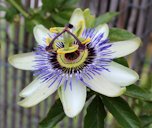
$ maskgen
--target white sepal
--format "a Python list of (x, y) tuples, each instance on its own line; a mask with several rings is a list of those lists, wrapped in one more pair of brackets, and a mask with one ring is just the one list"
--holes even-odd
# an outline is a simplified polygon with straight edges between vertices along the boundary
[(117, 58), (125, 56), (130, 54), (139, 48), (140, 44), (141, 44), (141, 42), (140, 38), (134, 38), (129, 40), (123, 41), (122, 41), (111, 43), (113, 45), (108, 49), (112, 52), (113, 52), (111, 55), (112, 58)]
[(86, 98), (86, 86), (84, 86), (81, 82), (77, 81), (74, 79), (73, 79), (72, 83), (72, 87), (71, 89), (69, 82), (67, 85), (66, 90), (62, 85), (58, 92), (63, 105), (64, 111), (67, 116), (72, 118), (76, 116), (80, 113), (84, 106)]
[(38, 89), (42, 87), (44, 87), (48, 84), (50, 83), (42, 82), (42, 80), (38, 78), (35, 78), (31, 83), (22, 90), (19, 94), (20, 97), (27, 97), (31, 95)]
[[(54, 81), (52, 80), (51, 80), (43, 82), (40, 80), (39, 80), (36, 82), (35, 80), (34, 84), (35, 82), (35, 86), (37, 86), (36, 83), (38, 83), (38, 87), (37, 87), (33, 89), (33, 86), (30, 85), (30, 87), (26, 90), (27, 91), (23, 90), (22, 94), (19, 95), (26, 96), (27, 96), (26, 98), (17, 103), (21, 106), (24, 107), (31, 107), (39, 103), (55, 92), (58, 88), (59, 87), (58, 85), (58, 81), (57, 81), (52, 85), (50, 84)], [(28, 93), (27, 90), (31, 89), (29, 88), (31, 87), (31, 88), (32, 91)]]
[(80, 22), (84, 22), (85, 24), (85, 20), (83, 15), (83, 11), (79, 8), (75, 9), (70, 19), (69, 23), (73, 25), (76, 29), (77, 28)]
[(126, 88), (125, 87), (121, 87), (111, 82), (106, 79), (101, 75), (95, 75), (94, 78), (89, 80), (88, 79), (84, 80), (89, 84), (91, 89), (101, 94), (105, 95), (109, 97), (116, 97), (122, 95), (126, 90)]
[(8, 60), (10, 64), (16, 68), (24, 70), (34, 70), (35, 69), (34, 66), (36, 65), (35, 58), (35, 53), (34, 52), (31, 52), (27, 53), (22, 53), (10, 56)]
[(95, 29), (96, 34), (94, 38), (98, 36), (99, 34), (103, 34), (102, 40), (104, 40), (108, 38), (109, 32), (109, 28), (107, 24), (104, 24), (97, 26)]
[(39, 45), (46, 46), (47, 45), (46, 40), (48, 37), (51, 37), (52, 33), (46, 28), (42, 25), (36, 25), (33, 30), (34, 35), (35, 39)]
[(102, 71), (101, 74), (105, 78), (115, 84), (119, 86), (127, 86), (132, 84), (136, 82), (139, 78), (138, 74), (134, 71), (133, 70), (126, 67), (115, 62), (111, 62), (106, 68), (110, 71), (104, 70)]

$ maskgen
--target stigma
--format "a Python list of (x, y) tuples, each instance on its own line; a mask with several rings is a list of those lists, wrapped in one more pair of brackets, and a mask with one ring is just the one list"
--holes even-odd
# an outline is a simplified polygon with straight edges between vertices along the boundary
[[(58, 54), (63, 54), (72, 53), (78, 50), (80, 51), (84, 51), (86, 48), (86, 44), (87, 44), (92, 41), (91, 40), (90, 38), (84, 39), (76, 36), (75, 32), (74, 34), (72, 28), (75, 27), (71, 24), (66, 24), (64, 28), (55, 28), (55, 27), (50, 29), (51, 32), (57, 35), (53, 37), (55, 38), (47, 38), (46, 41), (47, 46), (46, 46), (45, 50), (49, 52), (56, 52)], [(63, 43), (64, 45), (64, 47), (58, 47), (56, 46), (56, 42), (59, 42), (59, 41)], [(61, 39), (58, 41), (59, 37)], [(55, 48), (52, 46), (55, 45)]]

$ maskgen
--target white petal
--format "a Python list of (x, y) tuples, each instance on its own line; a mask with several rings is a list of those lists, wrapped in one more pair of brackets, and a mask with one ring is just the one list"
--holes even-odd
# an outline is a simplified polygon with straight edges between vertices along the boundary
[(46, 28), (42, 25), (36, 25), (33, 30), (34, 35), (35, 39), (36, 40), (38, 44), (42, 45), (46, 45), (45, 39), (48, 37), (49, 37), (49, 35), (53, 34)]
[(125, 56), (133, 52), (137, 49), (139, 48), (141, 42), (140, 38), (134, 38), (130, 40), (116, 42), (112, 43), (112, 46), (108, 49), (113, 52), (112, 55), (113, 58), (117, 58)]
[(83, 108), (85, 103), (86, 97), (86, 86), (82, 85), (82, 83), (79, 83), (81, 82), (74, 80), (76, 79), (73, 79), (72, 84), (72, 88), (71, 90), (69, 83), (66, 88), (65, 90), (64, 87), (65, 86), (61, 86), (60, 90), (58, 91), (59, 93), (59, 95), (63, 105), (64, 111), (67, 116), (72, 118), (79, 114)]
[(94, 79), (88, 80), (86, 80), (90, 86), (91, 89), (101, 94), (111, 97), (116, 97), (122, 95), (126, 90), (126, 88), (125, 87), (121, 87), (117, 85), (116, 85), (113, 83), (107, 80), (102, 76), (101, 75), (97, 75), (93, 77), (95, 78)]
[(81, 21), (85, 22), (84, 15), (83, 17), (83, 12), (80, 8), (76, 8), (78, 9), (75, 9), (70, 19), (69, 23), (73, 25), (75, 27), (77, 27), (80, 22)]
[(95, 31), (97, 32), (96, 36), (94, 37), (99, 36), (97, 35), (103, 33), (103, 35), (102, 39), (104, 40), (108, 38), (109, 32), (109, 28), (107, 24), (103, 24), (98, 26), (97, 26)]
[(139, 78), (138, 74), (134, 71), (126, 67), (115, 62), (111, 62), (106, 68), (110, 71), (109, 72), (105, 70), (102, 71), (101, 74), (105, 78), (115, 84), (121, 86), (127, 86), (132, 84), (136, 82)]
[[(47, 84), (45, 82), (41, 82), (43, 81), (38, 78), (35, 78), (32, 82), (21, 91), (19, 95), (22, 97), (27, 97), (31, 95), (38, 89), (41, 87), (43, 87)], [(48, 84), (49, 84), (49, 83), (48, 82)]]
[(14, 66), (16, 68), (26, 70), (34, 70), (34, 66), (35, 64), (34, 59), (35, 61), (35, 55), (34, 54), (36, 53), (32, 52), (28, 52), (30, 53), (24, 53), (18, 54), (11, 56), (10, 56), (8, 60), (10, 64)]
[[(52, 86), (51, 84), (53, 80), (52, 80), (45, 82), (41, 82), (41, 80), (37, 80), (39, 81), (35, 81), (30, 85), (29, 86), (26, 90), (23, 90), (23, 91), (20, 95), (28, 96), (26, 98), (19, 102), (18, 103), (20, 106), (25, 107), (31, 107), (39, 103), (55, 92), (58, 88), (58, 81), (56, 81)], [(31, 87), (31, 91), (29, 92), (26, 91), (30, 90)], [(34, 85), (37, 86), (39, 86), (34, 88)]]

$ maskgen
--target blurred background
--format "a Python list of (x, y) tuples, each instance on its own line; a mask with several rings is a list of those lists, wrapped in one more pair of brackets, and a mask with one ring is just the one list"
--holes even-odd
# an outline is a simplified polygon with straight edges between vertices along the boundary
[[(13, 68), (8, 62), (8, 56), (14, 54), (31, 51), (34, 47), (36, 43), (32, 33), (32, 29), (34, 25), (39, 23), (43, 24), (47, 27), (58, 26), (62, 26), (67, 23), (72, 12), (75, 7), (80, 7), (83, 9), (88, 8), (97, 16), (109, 11), (116, 11), (121, 13), (108, 25), (111, 27), (117, 27), (126, 29), (131, 32), (142, 38), (143, 43), (139, 50), (127, 58), (131, 68), (137, 71), (140, 76), (140, 80), (137, 84), (144, 88), (148, 88), (152, 90), (152, 35), (152, 0), (80, 0), (24, 0), (0, 0), (0, 48), (1, 46), (0, 53), (0, 128), (38, 128), (38, 123), (46, 114), (51, 105), (53, 104), (56, 97), (56, 94), (50, 97), (33, 108), (27, 109), (18, 106), (17, 103), (20, 99), (18, 95), (20, 91), (32, 81), (33, 77), (32, 72), (28, 71), (24, 71)], [(83, 112), (76, 118), (72, 119), (66, 118), (54, 128), (82, 128)], [(114, 120), (110, 117), (111, 121), (106, 121), (106, 128), (118, 128)]]

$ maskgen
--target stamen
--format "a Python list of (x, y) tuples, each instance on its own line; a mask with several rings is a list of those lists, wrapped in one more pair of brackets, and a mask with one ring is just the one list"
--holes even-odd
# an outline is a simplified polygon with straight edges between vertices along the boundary
[(64, 29), (62, 32), (57, 35), (57, 36), (53, 38), (49, 45), (49, 46), (46, 47), (46, 51), (49, 51), (53, 49), (53, 45), (52, 47), (54, 41), (66, 31)]
[(73, 25), (69, 23), (70, 24), (68, 24), (65, 26), (71, 29), (73, 28)]
[(52, 38), (48, 38), (50, 37), (46, 38), (46, 43), (48, 47), (49, 45), (52, 40)]
[(53, 51), (53, 44), (51, 43), (44, 49), (49, 52)]
[(59, 32), (56, 27), (52, 27), (51, 29), (50, 27), (50, 32), (53, 33), (59, 33)]
[(79, 46), (80, 51), (81, 50), (84, 50), (85, 49), (85, 45), (81, 44), (81, 41), (72, 33), (68, 30), (65, 31), (68, 32), (71, 36), (75, 37), (74, 38), (77, 42)]
[(90, 40), (92, 39), (89, 38), (85, 39), (85, 40), (80, 43), (82, 44), (86, 44), (92, 41)]
[(52, 48), (52, 46), (51, 46), (58, 37), (62, 35), (62, 34), (66, 32), (72, 36), (77, 42), (78, 46), (79, 44), (79, 49), (82, 50), (86, 49), (85, 48), (85, 45), (81, 44), (81, 42), (74, 34), (69, 31), (69, 27), (70, 29), (74, 26), (70, 24), (69, 24), (67, 25), (66, 25), (64, 30), (51, 40), (50, 44), (48, 44), (50, 45), (46, 47), (46, 51), (53, 49)]

